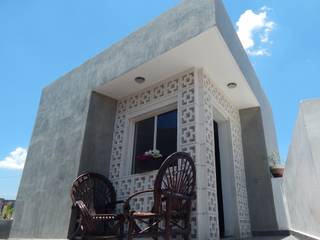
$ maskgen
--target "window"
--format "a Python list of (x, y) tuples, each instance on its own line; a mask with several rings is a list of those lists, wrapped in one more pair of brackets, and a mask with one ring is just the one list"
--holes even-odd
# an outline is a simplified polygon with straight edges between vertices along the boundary
[(158, 169), (164, 160), (171, 154), (177, 151), (177, 110), (172, 111), (157, 115), (153, 117), (139, 121), (135, 123), (134, 143), (133, 156), (133, 173), (140, 173), (144, 172), (151, 171)]

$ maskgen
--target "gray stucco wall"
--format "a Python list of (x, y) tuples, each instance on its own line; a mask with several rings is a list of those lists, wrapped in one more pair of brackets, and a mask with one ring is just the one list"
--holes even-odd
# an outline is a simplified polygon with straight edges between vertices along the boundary
[(319, 239), (320, 237), (320, 207), (319, 203), (320, 195), (320, 99), (316, 100), (312, 100), (304, 101), (301, 103), (296, 123), (293, 134), (285, 169), (283, 187), (289, 215), (289, 219), (290, 229), (305, 234), (311, 235)]
[(245, 166), (250, 215), (252, 231), (267, 231), (278, 230), (278, 228), (272, 190), (271, 177), (268, 163), (266, 145), (263, 126), (261, 109), (259, 108), (240, 109), (240, 114), (242, 133), (243, 148), (244, 150)]
[(117, 101), (111, 98), (105, 96), (98, 93), (93, 92), (91, 98), (88, 115), (86, 129), (82, 149), (82, 151), (79, 169), (79, 175), (87, 171), (99, 173), (108, 176), (109, 170), (109, 165), (111, 153), (112, 145), (113, 133), (115, 118), (116, 109), (116, 105)]
[(70, 186), (78, 171), (89, 103), (90, 94), (88, 89), (77, 87), (71, 75), (67, 75), (65, 81), (61, 81), (44, 90), (42, 96), (36, 122), (34, 129), (20, 186), (15, 207), (15, 213), (14, 220), (10, 234), (10, 238), (59, 238), (67, 236), (69, 222), (71, 201), (70, 200)]

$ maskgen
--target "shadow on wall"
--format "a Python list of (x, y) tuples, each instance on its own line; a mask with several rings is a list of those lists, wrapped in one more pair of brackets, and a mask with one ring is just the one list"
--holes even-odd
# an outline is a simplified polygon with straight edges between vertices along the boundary
[(292, 140), (285, 169), (283, 187), (285, 197), (288, 209), (289, 217), (289, 228), (293, 231), (313, 238), (320, 239), (320, 207), (319, 203), (320, 195), (320, 99), (316, 100), (308, 100), (301, 102), (297, 120), (293, 134)]

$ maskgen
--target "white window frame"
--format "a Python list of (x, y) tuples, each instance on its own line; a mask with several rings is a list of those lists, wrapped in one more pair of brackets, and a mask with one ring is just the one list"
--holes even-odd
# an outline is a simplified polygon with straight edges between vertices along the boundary
[[(122, 176), (137, 175), (146, 174), (154, 171), (139, 173), (133, 173), (132, 168), (133, 170), (133, 155), (135, 127), (136, 122), (149, 118), (157, 116), (170, 111), (177, 110), (177, 150), (178, 148), (178, 143), (179, 121), (179, 113), (177, 105), (177, 98), (173, 97), (159, 103), (150, 105), (133, 112), (127, 114), (126, 119), (125, 141), (124, 146), (127, 146), (123, 151), (124, 155), (121, 173)], [(154, 132), (154, 138), (157, 136)], [(156, 143), (154, 139), (154, 148)], [(156, 124), (154, 130), (156, 132)], [(157, 123), (155, 119), (155, 124)]]

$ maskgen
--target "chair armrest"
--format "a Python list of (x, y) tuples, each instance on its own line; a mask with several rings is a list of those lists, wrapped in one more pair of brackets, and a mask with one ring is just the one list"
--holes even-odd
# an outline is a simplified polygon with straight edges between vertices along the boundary
[(114, 202), (116, 204), (124, 204), (126, 202), (123, 200), (119, 200)]
[(142, 194), (150, 192), (154, 192), (154, 189), (149, 189), (147, 190), (141, 191), (133, 194), (127, 198), (124, 202), (124, 206), (123, 207), (124, 213), (128, 214), (130, 209), (130, 203), (131, 199), (141, 194)]
[(73, 204), (73, 208), (74, 207), (80, 210), (80, 215), (82, 222), (89, 231), (93, 230), (94, 229), (94, 225), (92, 223), (92, 217), (87, 207), (83, 201), (82, 200), (78, 200)]
[(77, 201), (73, 203), (73, 207), (79, 209), (82, 215), (87, 216), (85, 215), (91, 216), (88, 209), (85, 204), (82, 200), (77, 200)]
[(166, 198), (176, 198), (188, 200), (192, 200), (195, 199), (195, 195), (194, 193), (190, 195), (172, 192), (173, 191), (164, 191), (163, 193)]

